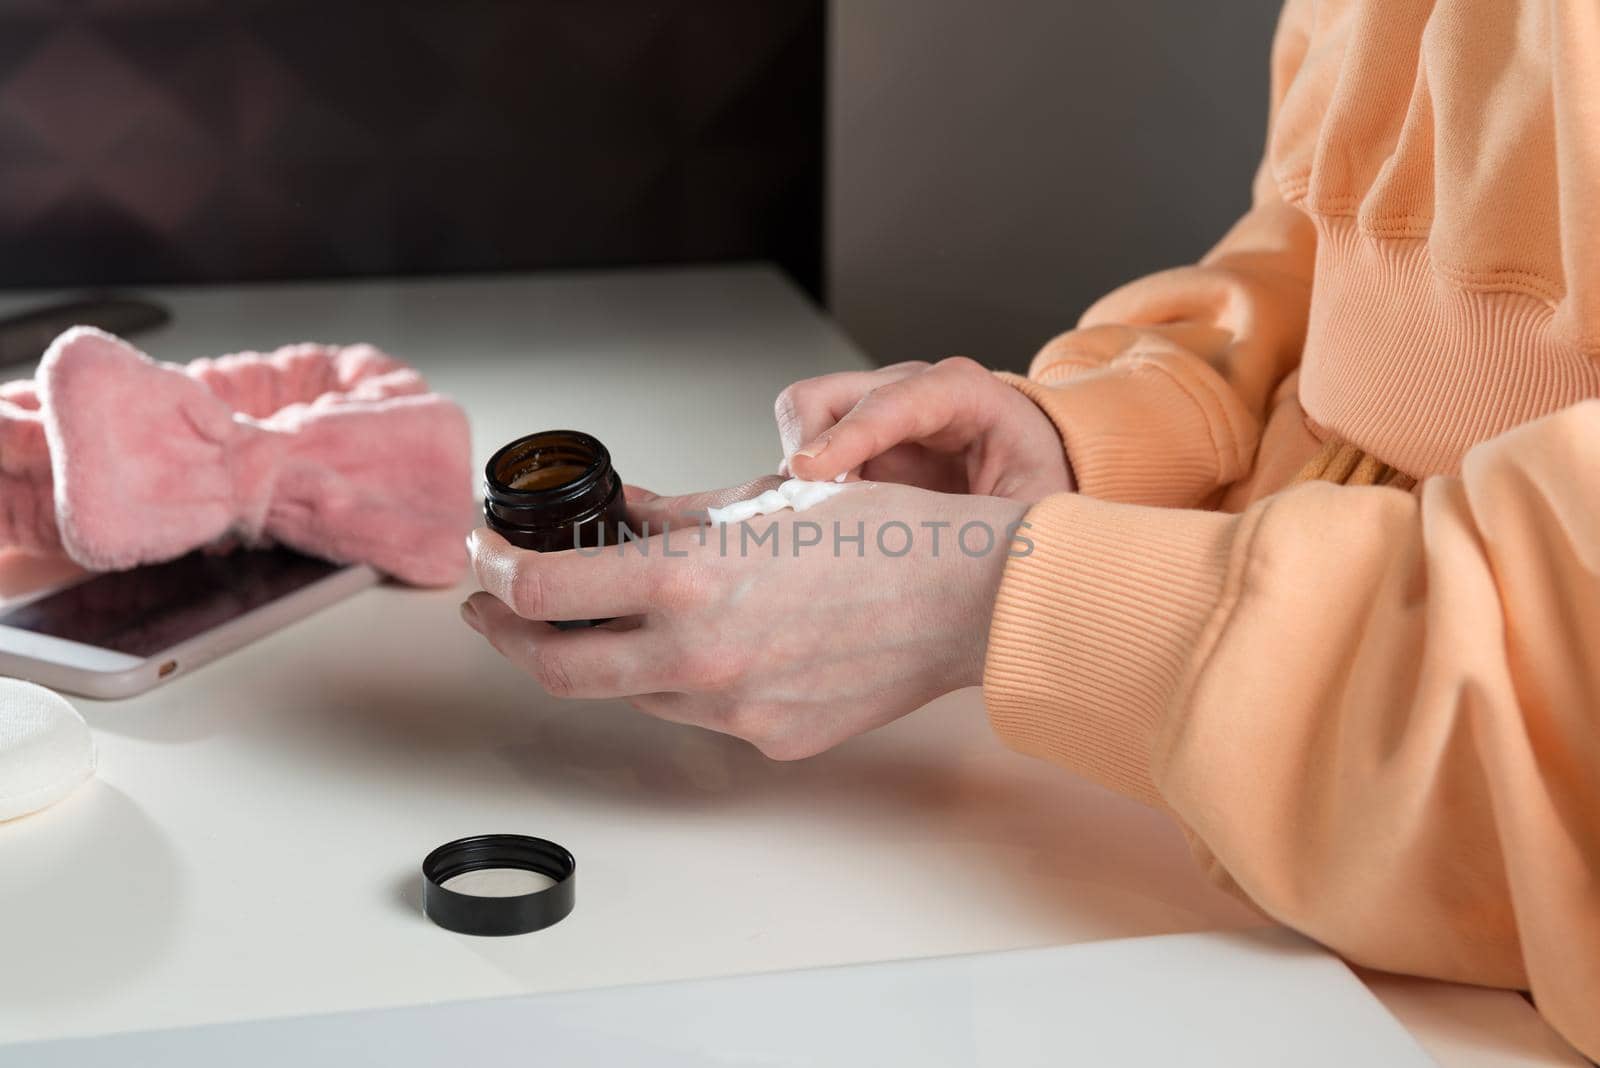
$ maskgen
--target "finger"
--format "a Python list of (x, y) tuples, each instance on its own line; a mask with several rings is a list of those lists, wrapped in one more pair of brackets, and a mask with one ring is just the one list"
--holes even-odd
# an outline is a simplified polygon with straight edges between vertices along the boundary
[(666, 530), (705, 524), (707, 509), (754, 497), (781, 484), (782, 478), (769, 475), (756, 478), (737, 486), (674, 497), (660, 497), (629, 503), (628, 510), (631, 528), (642, 535), (651, 534)]
[(539, 553), (512, 547), (503, 537), (486, 528), (478, 528), (468, 537), (468, 547), (480, 586), (523, 618), (533, 620), (577, 620), (643, 614), (647, 612), (667, 566), (685, 563), (681, 559), (665, 557), (660, 551), (620, 551), (616, 548)]
[(629, 504), (644, 504), (659, 499), (660, 495), (646, 488), (630, 484), (624, 484), (623, 489), (624, 500)]
[(654, 718), (673, 723), (696, 726), (702, 726), (709, 713), (703, 709), (704, 701), (684, 693), (667, 691), (630, 696), (626, 699), (632, 707)]
[(668, 521), (680, 518), (687, 521), (687, 516), (680, 517), (671, 497), (665, 497), (648, 489), (630, 484), (624, 484), (623, 490), (628, 526), (633, 533), (646, 537), (645, 532), (655, 533), (674, 525)]
[(798, 477), (816, 480), (829, 479), (854, 469), (904, 443), (943, 439), (961, 441), (974, 439), (985, 429), (981, 417), (986, 385), (999, 385), (979, 365), (967, 360), (947, 360), (925, 373), (905, 378), (872, 390), (819, 437), (791, 455), (791, 468)]
[(904, 443), (886, 451), (856, 470), (863, 480), (908, 485), (943, 493), (958, 494), (970, 492), (967, 458), (959, 452), (950, 452), (931, 449), (919, 443)]
[(622, 631), (603, 629), (559, 630), (548, 624), (523, 619), (488, 593), (475, 593), (463, 607), (463, 617), (508, 661), (535, 679), (550, 695), (565, 698), (613, 698), (655, 693), (673, 681), (673, 670), (676, 659), (657, 635), (645, 630)]
[(830, 427), (872, 389), (926, 371), (930, 365), (922, 362), (904, 362), (869, 371), (836, 373), (799, 381), (782, 390), (775, 402), (775, 413), (782, 447), (786, 460), (798, 448)]

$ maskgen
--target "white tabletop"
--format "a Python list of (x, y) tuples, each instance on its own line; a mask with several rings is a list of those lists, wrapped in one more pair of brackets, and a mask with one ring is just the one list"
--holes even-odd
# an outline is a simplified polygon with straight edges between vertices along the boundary
[[(782, 765), (731, 739), (652, 721), (615, 702), (559, 702), (544, 697), (457, 620), (461, 591), (375, 589), (134, 701), (79, 704), (98, 736), (99, 777), (56, 808), (0, 827), (0, 1042), (934, 955), (1255, 925), (1260, 917), (1202, 879), (1177, 829), (1162, 815), (1002, 747), (989, 730), (977, 692), (956, 693), (891, 726), (810, 761)], [(771, 399), (791, 379), (863, 366), (863, 357), (779, 274), (762, 266), (487, 279), (341, 283), (159, 291), (177, 315), (173, 326), (138, 340), (152, 355), (171, 360), (300, 340), (370, 341), (415, 364), (470, 412), (479, 460), (510, 437), (551, 426), (585, 429), (607, 442), (625, 479), (670, 493), (730, 484), (773, 469), (779, 456)], [(547, 932), (505, 940), (456, 936), (420, 916), (418, 862), (438, 842), (494, 830), (550, 836), (573, 849), (580, 866), (577, 912)], [(1382, 980), (1374, 987), (1438, 1056), (1452, 1064), (1578, 1063), (1516, 995)]]
[(54, 1041), (0, 1049), (30, 1068), (218, 1068), (347, 1066), (352, 1049), (361, 1051), (360, 1063), (395, 1068), (537, 1062), (573, 1068), (811, 1065), (845, 1068), (915, 1065), (924, 1068), (1058, 1068), (1063, 1065), (1130, 1068), (1182, 1063), (1186, 1068), (1247, 1068), (1253, 1066), (1427, 1068), (1435, 1063), (1336, 957), (1281, 927), (1247, 931), (1205, 932), (935, 958), (476, 1000)]

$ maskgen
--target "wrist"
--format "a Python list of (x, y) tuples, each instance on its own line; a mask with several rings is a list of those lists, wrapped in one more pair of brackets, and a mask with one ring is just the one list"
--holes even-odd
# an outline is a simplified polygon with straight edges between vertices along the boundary
[(1056, 430), (1079, 492), (1101, 499), (1166, 507), (1193, 508), (1211, 492), (1241, 476), (1248, 468), (1255, 440), (1255, 424), (1248, 414), (1238, 410), (1237, 401), (1219, 400), (1221, 412), (1215, 416), (1201, 398), (1209, 394), (1179, 370), (1157, 360), (1132, 360), (1081, 373), (1051, 385), (1005, 373), (1001, 377), (1040, 408)]
[(984, 676), (996, 605), (1009, 563), (1015, 558), (1028, 552), (1031, 546), (1026, 537), (1028, 503), (996, 497), (979, 499), (986, 501), (982, 522), (995, 534), (989, 551), (972, 557), (960, 549), (966, 572), (964, 607), (965, 624), (961, 655), (951, 659), (957, 671), (950, 690), (981, 685)]

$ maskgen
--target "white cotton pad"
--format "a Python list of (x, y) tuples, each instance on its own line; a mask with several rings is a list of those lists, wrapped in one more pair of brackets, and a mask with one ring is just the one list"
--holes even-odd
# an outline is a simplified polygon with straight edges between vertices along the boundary
[(81, 715), (63, 697), (41, 686), (14, 679), (0, 678), (0, 822), (40, 810), (62, 799), (94, 773), (95, 752), (91, 732)]
[(791, 479), (755, 497), (731, 503), (721, 508), (708, 508), (707, 513), (709, 521), (716, 524), (738, 522), (760, 515), (790, 509), (802, 511), (842, 491), (846, 486), (833, 482)]

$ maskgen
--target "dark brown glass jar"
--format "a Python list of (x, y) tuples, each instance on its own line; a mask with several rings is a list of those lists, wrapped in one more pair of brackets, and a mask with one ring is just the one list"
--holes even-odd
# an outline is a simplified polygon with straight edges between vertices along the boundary
[(540, 552), (618, 544), (627, 519), (620, 477), (613, 468), (608, 449), (594, 437), (578, 431), (554, 430), (531, 434), (515, 440), (498, 450), (487, 464), (485, 482), (485, 513), (487, 525), (515, 546)]

